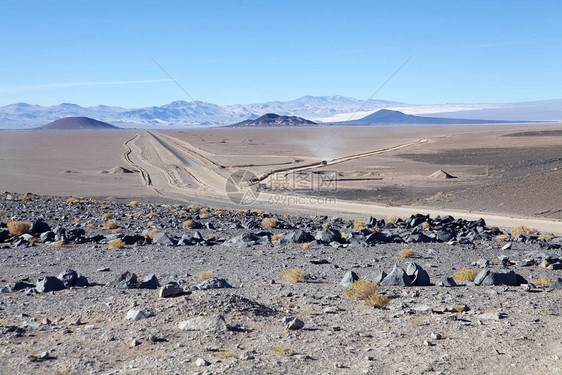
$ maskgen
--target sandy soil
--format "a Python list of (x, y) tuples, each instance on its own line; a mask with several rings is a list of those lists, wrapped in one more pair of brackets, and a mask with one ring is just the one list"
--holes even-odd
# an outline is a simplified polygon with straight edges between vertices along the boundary
[[(271, 188), (279, 175), (293, 180), (301, 176), (315, 177), (334, 173), (338, 175), (337, 188), (324, 191), (297, 186), (289, 192), (277, 189), (262, 191), (252, 205), (274, 211), (336, 213), (340, 214), (407, 215), (420, 211), (449, 213), (458, 216), (475, 217), (484, 216), (492, 224), (506, 227), (524, 223), (537, 226), (544, 231), (562, 232), (561, 180), (562, 168), (561, 124), (523, 124), (502, 126), (352, 127), (229, 129), (191, 129), (172, 131), (66, 132), (2, 132), (0, 155), (0, 189), (59, 195), (135, 197), (140, 196), (156, 196), (214, 204), (232, 205), (225, 193), (225, 185), (230, 173), (240, 169), (250, 169)], [(117, 165), (137, 171), (130, 174), (99, 174)], [(436, 179), (427, 176), (441, 169), (456, 177), (452, 179)], [(512, 135), (530, 130), (538, 133)], [(319, 163), (327, 159), (327, 166)]]

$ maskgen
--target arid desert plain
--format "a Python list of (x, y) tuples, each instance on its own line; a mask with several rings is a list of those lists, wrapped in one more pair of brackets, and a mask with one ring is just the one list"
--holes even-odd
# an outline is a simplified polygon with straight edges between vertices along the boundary
[[(16, 373), (265, 374), (562, 374), (562, 123), (531, 123), (527, 124), (430, 126), (328, 126), (285, 128), (219, 128), (174, 130), (0, 131), (0, 288), (1, 374)], [(366, 297), (354, 295), (351, 284), (357, 275), (368, 290)], [(59, 275), (69, 268), (88, 278), (84, 283), (71, 272)], [(339, 285), (347, 276), (350, 286)]]

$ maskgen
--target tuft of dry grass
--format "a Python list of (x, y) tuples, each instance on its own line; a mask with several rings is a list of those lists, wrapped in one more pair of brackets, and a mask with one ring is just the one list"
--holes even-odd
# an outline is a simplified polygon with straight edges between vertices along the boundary
[(217, 239), (217, 235), (212, 233), (208, 234), (208, 239)]
[(12, 235), (18, 236), (27, 233), (29, 233), (31, 226), (32, 225), (28, 222), (20, 221), (11, 221), (7, 223), (8, 230), (9, 228), (9, 233)]
[(66, 245), (64, 241), (58, 241), (53, 243), (52, 242), (52, 246), (58, 248), (65, 247)]
[(508, 241), (508, 240), (510, 237), (511, 236), (504, 234), (500, 234), (502, 235), (498, 235), (495, 237), (496, 241), (501, 242)]
[(341, 234), (341, 238), (344, 239), (348, 238), (347, 237), (347, 234), (344, 232), (339, 233)]
[(294, 352), (290, 347), (290, 346), (284, 344), (281, 344), (277, 345), (271, 346), (271, 350), (275, 353), (282, 356), (289, 357), (293, 355), (295, 353)]
[(126, 205), (132, 207), (135, 206), (136, 206), (140, 203), (137, 201), (132, 201)]
[(147, 233), (147, 236), (151, 239), (153, 239), (156, 234), (160, 232), (161, 232), (161, 230), (156, 228), (155, 228), (151, 230)]
[(430, 228), (430, 223), (428, 222), (423, 222), (422, 225), (423, 229), (427, 229), (426, 230)]
[(194, 221), (192, 220), (188, 220), (183, 222), (183, 227), (186, 229), (192, 228), (194, 224)]
[(117, 223), (114, 221), (108, 221), (103, 224), (103, 228), (106, 229), (111, 230), (115, 229), (119, 227)]
[(305, 274), (306, 273), (302, 270), (297, 268), (289, 268), (291, 269), (287, 269), (280, 272), (281, 277), (287, 282), (292, 283), (296, 283), (300, 281), (304, 278)]
[(94, 224), (92, 223), (87, 223), (85, 226), (86, 229), (92, 229), (94, 226)]
[(211, 215), (208, 213), (201, 213), (203, 214), (199, 214), (199, 218), (204, 219), (209, 218)]
[(119, 227), (114, 229), (113, 228), (112, 233), (119, 234), (117, 233), (121, 233), (123, 232), (123, 228), (122, 228)]
[(470, 282), (474, 281), (478, 273), (473, 269), (462, 268), (462, 269), (456, 271), (453, 275), (453, 279), (458, 283), (466, 281), (470, 281)]
[(538, 240), (543, 240), (547, 242), (553, 241), (552, 240), (556, 237), (553, 235), (540, 235), (538, 238)]
[(81, 219), (80, 218), (76, 218), (72, 221), (74, 221), (74, 223), (80, 223), (81, 221)]
[(197, 280), (200, 281), (206, 280), (212, 278), (214, 275), (213, 271), (204, 271), (197, 274), (196, 277)]
[(176, 212), (180, 215), (185, 215), (187, 212), (188, 211), (184, 209), (180, 209), (180, 210)]
[(21, 195), (17, 198), (21, 201), (25, 201), (27, 199), (27, 195)]
[(109, 213), (103, 213), (102, 215), (102, 219), (109, 219), (113, 218), (113, 214)]
[(274, 242), (284, 237), (286, 235), (284, 234), (275, 234), (271, 236), (271, 242)]
[(302, 244), (302, 248), (303, 250), (307, 250), (309, 249), (311, 245), (310, 242), (306, 242)]
[(376, 294), (378, 287), (377, 283), (369, 280), (358, 280), (353, 282), (350, 286), (346, 288), (344, 292), (347, 298), (354, 300), (362, 300), (364, 301)]
[(514, 227), (511, 231), (511, 236), (514, 237), (518, 235), (519, 234), (530, 235), (536, 233), (538, 230), (535, 228), (533, 228), (527, 227), (523, 225), (521, 225)]
[(329, 222), (326, 222), (321, 225), (323, 226), (321, 227), (326, 228), (331, 224)]
[(224, 212), (220, 209), (215, 209), (214, 214), (215, 215), (222, 215), (223, 213)]
[(533, 281), (533, 284), (538, 287), (547, 287), (551, 286), (554, 282), (554, 281), (545, 277), (541, 277)]
[(235, 351), (231, 350), (224, 350), (217, 353), (219, 354), (219, 358), (224, 359), (232, 358), (236, 358), (237, 356)]
[(261, 222), (261, 225), (265, 228), (275, 228), (277, 224), (277, 220), (276, 218), (266, 217), (268, 218), (264, 218)]
[(124, 242), (120, 239), (116, 239), (109, 241), (109, 243), (108, 248), (111, 250), (123, 249), (125, 246)]
[(153, 227), (157, 226), (157, 223), (155, 222), (151, 221), (147, 223), (148, 228), (149, 227)]
[(72, 203), (73, 204), (78, 203), (78, 200), (76, 198), (70, 197), (71, 198), (67, 198), (66, 202), (68, 203)]
[(415, 250), (411, 249), (407, 248), (409, 249), (404, 249), (400, 251), (399, 252), (399, 256), (403, 258), (410, 258), (414, 256), (415, 254)]
[(391, 222), (394, 223), (397, 219), (397, 217), (395, 216), (388, 216), (386, 219), (387, 222)]
[(366, 229), (365, 221), (355, 220), (353, 222), (353, 229), (355, 230), (359, 230)]
[(153, 218), (153, 217), (157, 217), (158, 215), (159, 214), (155, 212), (151, 212), (147, 214), (147, 216)]
[(370, 307), (379, 308), (379, 309), (384, 308), (387, 304), (389, 300), (389, 298), (383, 295), (379, 294), (375, 294), (365, 299), (365, 304)]

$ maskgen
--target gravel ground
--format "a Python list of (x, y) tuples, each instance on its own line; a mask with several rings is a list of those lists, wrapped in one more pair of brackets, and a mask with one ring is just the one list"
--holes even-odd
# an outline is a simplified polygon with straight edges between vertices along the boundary
[[(0, 373), (5, 374), (112, 374), (123, 373), (150, 374), (500, 374), (562, 374), (562, 291), (551, 287), (562, 271), (537, 265), (522, 267), (521, 259), (562, 259), (562, 250), (531, 238), (525, 241), (474, 240), (466, 243), (389, 243), (349, 246), (342, 239), (340, 248), (313, 242), (307, 250), (300, 243), (258, 244), (246, 247), (226, 246), (223, 242), (246, 232), (258, 233), (265, 230), (275, 234), (286, 234), (300, 228), (313, 234), (324, 224), (350, 234), (352, 224), (323, 217), (276, 216), (261, 212), (217, 210), (209, 208), (142, 202), (134, 206), (99, 201), (11, 194), (0, 195), (0, 219), (34, 221), (40, 216), (53, 228), (85, 229), (85, 240), (37, 243), (32, 246), (13, 237), (0, 244), (0, 278), (4, 286), (21, 280), (34, 284), (46, 275), (55, 276), (69, 267), (87, 278), (91, 286), (66, 288), (59, 291), (39, 293), (32, 288), (0, 294)], [(379, 286), (376, 293), (388, 297), (388, 304), (382, 308), (368, 307), (364, 302), (348, 299), (339, 283), (346, 271), (355, 271), (362, 279), (377, 269), (389, 272), (395, 264), (404, 268), (413, 261), (429, 273), (432, 286)], [(505, 264), (532, 284), (442, 287), (433, 284), (462, 268), (481, 269), (472, 262), (486, 258), (490, 271)], [(214, 234), (216, 239), (189, 246), (162, 246), (146, 240), (111, 251), (107, 243), (110, 238), (141, 233), (150, 223), (173, 237), (199, 232), (205, 240)], [(162, 285), (174, 281), (186, 292), (176, 297), (158, 298), (159, 289), (120, 289), (107, 285), (127, 270), (142, 278), (153, 273)], [(222, 316), (229, 329), (221, 331), (183, 331), (178, 323), (200, 316)], [(199, 290), (194, 286), (209, 275), (225, 279), (233, 288)], [(296, 283), (287, 282), (279, 273), (290, 268), (302, 269), (304, 276)], [(288, 331), (282, 319), (295, 316), (305, 324), (302, 329)], [(124, 319), (130, 310), (150, 311), (154, 316), (135, 321)], [(277, 217), (275, 228), (265, 228), (259, 224), (263, 217)], [(101, 228), (107, 221), (116, 221), (120, 234)], [(398, 253), (406, 248), (416, 250), (412, 258), (401, 258)], [(202, 228), (184, 228), (182, 222), (194, 219)], [(102, 213), (110, 213), (114, 218), (102, 219)], [(250, 228), (234, 226), (238, 222)]]

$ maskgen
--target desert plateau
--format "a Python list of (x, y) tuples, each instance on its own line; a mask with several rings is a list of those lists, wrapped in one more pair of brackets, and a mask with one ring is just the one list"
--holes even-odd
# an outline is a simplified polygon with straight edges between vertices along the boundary
[[(561, 373), (562, 229), (561, 215), (562, 125), (512, 124), (467, 126), (382, 126), (234, 128), (155, 130), (2, 131), (0, 218), (1, 262), (0, 327), (2, 334), (1, 373), (22, 373), (319, 374), (500, 374)], [(258, 179), (235, 187), (250, 194), (250, 202), (239, 201), (239, 191), (228, 190), (231, 179), (242, 169)], [(334, 176), (327, 185), (305, 185), (299, 177)]]

